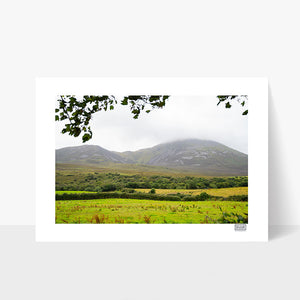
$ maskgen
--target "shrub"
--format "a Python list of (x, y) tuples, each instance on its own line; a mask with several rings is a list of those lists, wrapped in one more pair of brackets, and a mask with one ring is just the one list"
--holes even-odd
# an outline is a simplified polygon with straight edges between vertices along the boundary
[[(90, 186), (87, 187), (83, 190), (86, 191), (93, 192), (94, 190), (94, 188)], [(71, 190), (75, 190), (73, 189), (68, 189)]]
[(205, 192), (200, 193), (202, 194), (196, 196), (196, 199), (200, 201), (204, 201), (211, 198), (211, 196)]
[(128, 193), (136, 193), (136, 190), (127, 188), (125, 188), (121, 190), (123, 191), (121, 192)]
[(132, 189), (136, 188), (139, 188), (139, 184), (136, 182), (129, 182), (124, 186), (127, 188), (134, 188)]
[(216, 184), (214, 183), (210, 183), (209, 186), (209, 188), (216, 189), (214, 188), (218, 188)]
[(148, 192), (151, 194), (155, 194), (156, 192), (157, 191), (153, 188)]
[(117, 188), (115, 184), (106, 184), (101, 187), (103, 192), (115, 191)]
[(191, 201), (195, 200), (195, 197), (187, 195), (186, 195), (181, 199), (184, 201)]
[(232, 195), (234, 196), (230, 196), (224, 199), (226, 201), (248, 201), (248, 195)]
[(191, 181), (187, 183), (186, 186), (187, 189), (197, 189), (197, 182), (195, 181)]

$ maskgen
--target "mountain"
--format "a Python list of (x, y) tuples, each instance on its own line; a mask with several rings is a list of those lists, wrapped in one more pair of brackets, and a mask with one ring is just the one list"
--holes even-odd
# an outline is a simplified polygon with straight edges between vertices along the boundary
[(63, 148), (56, 151), (56, 162), (66, 163), (95, 164), (99, 165), (108, 164), (130, 164), (148, 166), (157, 166), (170, 169), (180, 170), (184, 172), (190, 172), (209, 175), (247, 175), (248, 171), (248, 155), (235, 150), (217, 142), (208, 140), (189, 139), (187, 140), (181, 140), (157, 145), (151, 148), (143, 149), (136, 151), (117, 152), (109, 151), (98, 146), (83, 146)]
[(105, 149), (99, 146), (93, 145), (82, 145), (84, 146), (67, 147), (56, 150), (56, 163), (65, 163), (94, 164), (111, 163), (109, 162), (118, 163), (129, 163), (126, 159), (114, 152)]
[(132, 152), (124, 152), (119, 154), (128, 160), (136, 161), (136, 163), (149, 165), (162, 166), (172, 168), (179, 168), (183, 170), (189, 169), (194, 171), (198, 170), (205, 171), (205, 173), (218, 173), (247, 174), (248, 164), (248, 157), (247, 155), (216, 142), (207, 140), (190, 139), (188, 140), (184, 140), (161, 144), (153, 147)]

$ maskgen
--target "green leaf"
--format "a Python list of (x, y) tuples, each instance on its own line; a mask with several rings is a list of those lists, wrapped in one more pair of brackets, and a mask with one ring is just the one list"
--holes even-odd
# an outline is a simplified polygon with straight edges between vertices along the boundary
[(81, 129), (77, 127), (75, 127), (74, 130), (73, 134), (75, 138), (76, 137), (79, 136), (81, 132)]
[(128, 98), (127, 97), (125, 98), (121, 101), (122, 106), (123, 105), (128, 105)]
[(231, 108), (232, 105), (228, 102), (227, 102), (225, 106), (227, 108)]
[(82, 136), (82, 141), (85, 142), (91, 139), (92, 136), (90, 136), (92, 135), (87, 133)]
[(55, 121), (59, 121), (59, 116), (57, 115), (55, 115)]
[(55, 109), (56, 114), (58, 111), (59, 113), (59, 109)]
[(243, 112), (242, 115), (247, 115), (248, 114), (248, 110), (247, 110)]

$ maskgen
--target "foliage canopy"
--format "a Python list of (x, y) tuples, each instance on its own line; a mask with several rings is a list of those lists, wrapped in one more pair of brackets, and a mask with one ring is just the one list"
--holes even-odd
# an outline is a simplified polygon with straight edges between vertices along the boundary
[[(90, 126), (90, 122), (94, 113), (101, 111), (113, 110), (118, 103), (118, 101), (116, 97), (112, 95), (85, 95), (80, 99), (73, 95), (60, 95), (57, 100), (58, 106), (55, 110), (55, 121), (66, 121), (64, 128), (62, 130), (63, 134), (67, 133), (72, 136), (77, 137), (82, 134), (82, 142), (84, 143), (91, 139), (93, 134)], [(170, 96), (168, 95), (128, 95), (119, 100), (121, 105), (128, 105), (132, 114), (134, 119), (138, 119), (139, 115), (143, 110), (147, 113), (156, 108), (163, 108)], [(217, 105), (224, 102), (225, 104), (225, 108), (231, 108), (233, 100), (239, 102), (244, 107), (248, 99), (245, 95), (240, 96), (236, 95), (223, 95), (217, 97), (219, 101)], [(248, 114), (248, 109), (241, 114), (246, 115)]]
[[(77, 137), (82, 133), (82, 142), (84, 143), (92, 138), (92, 131), (89, 124), (93, 114), (103, 110), (105, 111), (114, 109), (118, 102), (115, 96), (109, 95), (96, 96), (94, 95), (85, 95), (82, 99), (78, 99), (75, 95), (60, 95), (58, 99), (58, 108), (54, 109), (56, 113), (55, 118), (56, 121), (62, 121), (66, 120), (68, 121), (62, 131), (63, 134), (67, 133), (72, 136)], [(123, 98), (120, 102), (121, 105), (129, 105), (132, 114), (134, 119), (137, 119), (143, 110), (148, 113), (155, 108), (160, 108), (164, 107), (169, 96), (167, 95), (131, 95)]]
[[(225, 105), (225, 108), (231, 108), (232, 106), (232, 102), (233, 100), (239, 102), (242, 107), (246, 107), (247, 105), (248, 100), (248, 96), (246, 95), (219, 95), (221, 96), (217, 96), (217, 97), (219, 101), (217, 104), (218, 105), (222, 103), (226, 104)], [(248, 109), (247, 109), (243, 111), (242, 115), (247, 115), (248, 113)]]

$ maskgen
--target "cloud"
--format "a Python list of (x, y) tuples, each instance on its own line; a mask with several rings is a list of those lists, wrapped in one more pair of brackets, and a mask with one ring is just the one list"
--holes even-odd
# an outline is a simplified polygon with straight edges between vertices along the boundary
[[(99, 145), (109, 150), (119, 151), (136, 150), (149, 147), (154, 146), (160, 143), (172, 141), (180, 139), (191, 138), (207, 139), (217, 141), (244, 153), (248, 153), (248, 116), (242, 116), (243, 108), (236, 102), (230, 109), (226, 109), (223, 105), (217, 106), (217, 100), (215, 96), (171, 96), (167, 102), (166, 106), (161, 109), (156, 109), (147, 114), (142, 112), (137, 120), (133, 119), (128, 106), (124, 106), (118, 105), (113, 111), (99, 112), (94, 115), (91, 124), (93, 132), (93, 139), (88, 143)], [(64, 126), (56, 121), (56, 148), (82, 144), (81, 139), (63, 135), (60, 132)]]

